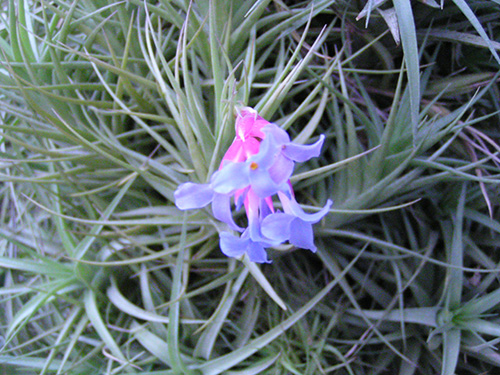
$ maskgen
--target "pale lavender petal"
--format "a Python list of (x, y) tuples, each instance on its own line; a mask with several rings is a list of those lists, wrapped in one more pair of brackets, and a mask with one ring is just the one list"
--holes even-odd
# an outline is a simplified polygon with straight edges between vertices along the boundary
[(214, 194), (213, 190), (210, 185), (206, 184), (198, 184), (187, 182), (179, 186), (174, 193), (175, 203), (178, 209), (184, 210), (200, 208), (205, 206), (211, 202), (213, 198)]
[(308, 249), (315, 252), (317, 248), (314, 244), (314, 238), (312, 224), (301, 219), (295, 216), (283, 213), (276, 213), (271, 215), (270, 215), (263, 220), (261, 228), (263, 235), (273, 240), (280, 241), (280, 243), (287, 241), (299, 248)]
[(272, 240), (277, 241), (281, 243), (289, 240), (290, 236), (290, 225), (292, 221), (296, 218), (295, 216), (283, 213), (274, 213), (264, 218), (261, 225), (261, 231), (264, 236)]
[(246, 252), (249, 245), (250, 240), (242, 238), (235, 236), (228, 232), (220, 232), (220, 246), (221, 250), (226, 256), (231, 257), (238, 257), (242, 255)]
[(221, 194), (232, 194), (236, 190), (246, 187), (249, 183), (248, 171), (248, 167), (245, 162), (234, 162), (236, 163), (227, 162), (222, 169), (214, 173), (211, 179), (211, 185), (214, 191)]
[(259, 207), (260, 215), (260, 219), (262, 219), (274, 212), (274, 209), (271, 196), (266, 198), (262, 199), (261, 198)]
[(227, 232), (220, 232), (220, 247), (222, 252), (229, 257), (238, 257), (242, 255), (246, 252), (248, 254), (250, 261), (258, 263), (271, 263), (267, 258), (267, 254), (264, 247), (265, 244), (253, 241), (248, 237), (248, 233), (246, 230), (241, 237), (237, 237)]
[(249, 225), (247, 229), (244, 234), (244, 235), (249, 237), (252, 242), (261, 242), (265, 240), (261, 233), (260, 222), (259, 218), (249, 217)]
[(289, 242), (295, 246), (299, 248), (307, 249), (313, 251), (311, 252), (316, 252), (317, 248), (314, 244), (314, 236), (313, 231), (312, 224), (304, 221), (296, 217), (291, 223), (290, 228), (290, 235)]
[(283, 146), (282, 151), (283, 155), (292, 160), (298, 162), (303, 162), (315, 157), (319, 156), (324, 142), (325, 136), (321, 135), (318, 141), (310, 145), (302, 145), (296, 144), (292, 142), (287, 144)]
[(315, 223), (321, 220), (328, 212), (332, 204), (332, 200), (328, 200), (324, 207), (319, 211), (315, 213), (311, 214), (305, 213), (298, 203), (297, 203), (294, 198), (289, 200), (289, 205), (291, 212), (287, 212), (305, 221), (311, 223)]
[(236, 191), (235, 200), (235, 204), (236, 210), (239, 210), (242, 206), (243, 205), (248, 193), (250, 186), (248, 186), (248, 187), (241, 190), (239, 194)]
[(266, 248), (279, 245), (283, 241), (281, 241), (266, 237), (262, 232), (261, 223), (262, 225), (261, 215), (257, 218), (249, 218), (249, 225), (242, 237), (249, 237), (252, 242), (257, 242)]
[(266, 170), (272, 166), (274, 162), (275, 157), (280, 147), (276, 142), (273, 136), (269, 134), (265, 139), (261, 142), (259, 152), (255, 155), (251, 157), (246, 161), (249, 167), (255, 166), (260, 169), (264, 169)]
[(265, 198), (275, 194), (279, 191), (285, 187), (276, 184), (270, 176), (268, 171), (259, 168), (255, 170), (251, 170), (249, 174), (250, 182), (252, 189), (259, 198)]
[(274, 164), (269, 168), (269, 174), (275, 183), (280, 184), (285, 182), (289, 180), (293, 172), (294, 166), (294, 162), (280, 153), (275, 158)]
[(243, 231), (243, 228), (239, 227), (234, 221), (231, 210), (230, 200), (230, 196), (221, 194), (215, 193), (214, 197), (212, 201), (212, 211), (215, 218), (229, 225), (233, 229), (239, 231)]
[(264, 247), (259, 243), (257, 242), (250, 242), (248, 248), (247, 253), (249, 257), (250, 261), (257, 263), (271, 263), (271, 261), (267, 259), (267, 254)]
[(262, 128), (262, 130), (266, 135), (268, 134), (272, 134), (274, 138), (276, 143), (281, 144), (279, 145), (285, 144), (290, 142), (290, 139), (288, 133), (277, 125), (273, 123), (271, 123)]

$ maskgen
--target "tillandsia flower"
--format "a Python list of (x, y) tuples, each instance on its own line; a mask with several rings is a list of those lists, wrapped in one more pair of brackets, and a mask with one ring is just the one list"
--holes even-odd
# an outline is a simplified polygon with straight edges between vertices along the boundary
[[(315, 251), (312, 224), (319, 222), (328, 212), (332, 203), (329, 199), (326, 204), (319, 212), (312, 214), (305, 213), (295, 199), (294, 193), (289, 180), (293, 172), (295, 162), (303, 162), (319, 155), (324, 141), (322, 134), (318, 141), (310, 145), (302, 145), (291, 142), (288, 133), (276, 125), (265, 120), (252, 108), (244, 107), (238, 114), (235, 127), (236, 136), (223, 158), (219, 170), (214, 173), (207, 184), (185, 183), (179, 186), (174, 195), (176, 206), (182, 210), (192, 209), (204, 207), (211, 203), (214, 217), (227, 224), (235, 231), (242, 232), (240, 236), (227, 232), (220, 233), (220, 246), (223, 253), (230, 257), (240, 257), (246, 253), (252, 262), (268, 262), (266, 248), (272, 247), (288, 242), (294, 246)], [(231, 209), (231, 197), (237, 211), (244, 205), (249, 225), (244, 229), (235, 223)], [(281, 201), (284, 212), (276, 212), (273, 203), (274, 195)]]
[(261, 224), (261, 230), (264, 235), (271, 240), (283, 242), (287, 240), (296, 247), (307, 249), (315, 252), (317, 248), (314, 244), (314, 240), (312, 224), (319, 222), (328, 212), (332, 203), (330, 200), (319, 212), (312, 214), (305, 213), (293, 197), (289, 198), (282, 193), (278, 193), (279, 197), (284, 209), (284, 213), (279, 212), (267, 215)]

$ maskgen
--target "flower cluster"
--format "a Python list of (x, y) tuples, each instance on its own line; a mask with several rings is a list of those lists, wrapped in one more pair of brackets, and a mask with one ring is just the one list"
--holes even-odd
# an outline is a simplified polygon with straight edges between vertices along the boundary
[[(227, 224), (232, 230), (242, 233), (238, 236), (228, 232), (220, 232), (220, 247), (225, 256), (238, 257), (246, 253), (251, 261), (260, 263), (268, 262), (266, 248), (273, 247), (288, 242), (297, 247), (316, 251), (312, 226), (319, 221), (327, 214), (332, 203), (330, 199), (320, 211), (312, 214), (305, 213), (296, 200), (289, 180), (293, 172), (295, 162), (303, 162), (319, 155), (325, 136), (321, 135), (318, 141), (310, 145), (301, 145), (291, 142), (287, 133), (275, 124), (269, 122), (260, 117), (254, 109), (245, 106), (239, 113), (236, 120), (236, 136), (223, 158), (219, 170), (212, 175), (208, 184), (197, 184), (189, 182), (180, 185), (174, 194), (176, 206), (182, 210), (201, 208), (211, 203), (213, 214), (215, 218)], [(244, 229), (235, 223), (231, 209), (231, 197), (237, 211), (244, 205), (249, 225)], [(281, 202), (283, 212), (275, 210), (272, 197), (276, 195)]]

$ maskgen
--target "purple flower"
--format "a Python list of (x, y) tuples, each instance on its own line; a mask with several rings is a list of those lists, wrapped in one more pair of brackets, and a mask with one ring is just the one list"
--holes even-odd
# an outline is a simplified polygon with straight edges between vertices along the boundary
[(271, 170), (275, 164), (275, 160), (279, 153), (280, 149), (280, 145), (274, 139), (273, 135), (268, 134), (262, 142), (258, 153), (249, 157), (246, 161), (240, 162), (226, 162), (221, 169), (214, 174), (211, 180), (211, 184), (215, 192), (222, 194), (232, 194), (239, 190), (250, 188), (261, 198), (265, 198), (273, 195), (280, 191), (285, 192), (289, 192), (289, 186), (287, 182), (290, 176), (279, 176)]
[(279, 148), (279, 151), (275, 158), (273, 165), (270, 169), (270, 174), (275, 178), (279, 180), (288, 180), (292, 175), (294, 166), (294, 162), (304, 162), (319, 155), (325, 139), (324, 135), (320, 135), (319, 140), (313, 144), (309, 145), (301, 145), (291, 142), (289, 136), (285, 131), (274, 124), (270, 124), (261, 130), (267, 134), (273, 135)]
[(269, 262), (265, 248), (279, 245), (282, 241), (266, 238), (261, 231), (261, 223), (264, 218), (271, 214), (271, 210), (269, 204), (266, 200), (259, 198), (254, 191), (250, 189), (245, 199), (245, 204), (248, 220), (248, 226), (243, 233), (239, 237), (227, 232), (220, 233), (220, 246), (221, 250), (226, 256), (235, 257), (242, 256), (245, 252), (251, 261), (260, 263)]
[(328, 200), (324, 207), (316, 213), (312, 214), (305, 213), (294, 198), (291, 199), (284, 195), (280, 195), (280, 199), (283, 205), (284, 212), (276, 212), (264, 218), (261, 224), (261, 231), (264, 236), (270, 240), (278, 241), (282, 243), (286, 241), (299, 248), (307, 249), (316, 252), (317, 248), (314, 244), (314, 238), (312, 225), (320, 221), (328, 212), (332, 204), (332, 200)]
[(250, 228), (248, 228), (242, 233), (241, 237), (236, 236), (228, 232), (220, 232), (220, 247), (222, 252), (229, 257), (241, 257), (246, 253), (248, 256), (250, 261), (258, 263), (270, 263), (267, 257), (267, 253), (265, 249), (268, 247), (275, 246), (275, 244), (265, 241), (258, 241), (251, 239), (250, 232)]
[[(268, 122), (261, 117), (252, 108), (243, 108), (236, 121), (236, 137), (224, 156), (219, 170), (212, 175), (208, 184), (183, 183), (174, 193), (175, 205), (182, 210), (201, 208), (211, 204), (214, 217), (227, 224), (232, 229), (242, 233), (238, 236), (228, 232), (220, 232), (220, 246), (223, 253), (230, 257), (239, 257), (247, 254), (251, 261), (260, 263), (268, 262), (266, 249), (287, 242), (299, 247), (315, 251), (312, 224), (317, 223), (327, 214), (332, 202), (328, 201), (321, 211), (314, 214), (306, 214), (295, 200), (293, 190), (289, 180), (293, 172), (295, 162), (303, 162), (319, 155), (325, 138), (322, 134), (318, 141), (310, 145), (301, 145), (291, 142), (287, 133), (276, 125)], [(235, 223), (231, 209), (232, 198), (237, 211), (244, 205), (248, 221), (248, 228), (242, 228)], [(277, 195), (282, 204), (285, 212), (275, 212), (272, 198)]]
[(211, 184), (199, 184), (188, 182), (179, 186), (174, 193), (175, 205), (181, 210), (185, 210), (201, 208), (207, 205), (213, 201), (214, 195), (215, 193), (210, 185)]
[(229, 225), (233, 229), (239, 231), (243, 231), (243, 228), (239, 227), (234, 221), (231, 210), (230, 195), (226, 194), (221, 194), (214, 191), (212, 184), (198, 184), (187, 182), (179, 186), (174, 193), (175, 205), (181, 210), (185, 210), (202, 208), (211, 203), (212, 205), (212, 212), (215, 218)]

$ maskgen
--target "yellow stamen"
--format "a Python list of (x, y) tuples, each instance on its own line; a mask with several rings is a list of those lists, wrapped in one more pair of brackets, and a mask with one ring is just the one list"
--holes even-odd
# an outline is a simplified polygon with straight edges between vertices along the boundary
[(256, 170), (258, 168), (258, 164), (256, 162), (252, 162), (250, 165), (250, 169), (252, 170)]

